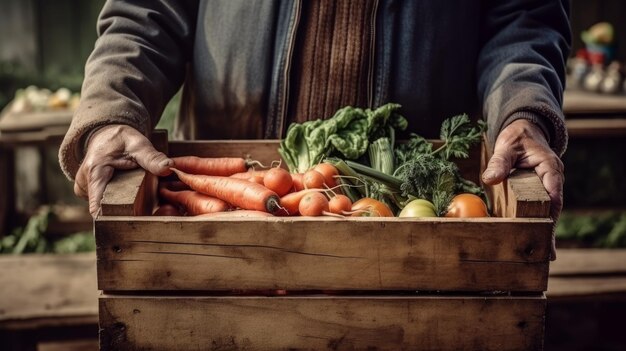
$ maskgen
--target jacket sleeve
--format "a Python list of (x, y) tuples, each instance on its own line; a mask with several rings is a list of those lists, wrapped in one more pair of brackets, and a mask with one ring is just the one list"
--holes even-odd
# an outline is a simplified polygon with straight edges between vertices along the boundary
[(81, 100), (59, 151), (59, 159), (64, 173), (71, 179), (75, 176), (83, 156), (83, 143), (90, 132), (106, 124), (124, 124), (129, 125), (146, 134), (155, 126), (165, 106), (181, 85), (185, 75), (186, 64), (191, 56), (196, 17), (197, 5), (196, 1), (156, 0), (138, 0), (128, 1), (108, 0), (101, 11), (97, 24), (98, 38), (85, 67), (85, 76), (81, 93)]
[(569, 54), (571, 38), (568, 16), (570, 3), (566, 0), (518, 0), (502, 1), (485, 1), (486, 10), (481, 35), (483, 42), (477, 65), (478, 93), (489, 128), (487, 135), (493, 146), (497, 136), (503, 127), (520, 118), (528, 119), (538, 124), (545, 132), (552, 148), (560, 156), (566, 150), (567, 136), (562, 109), (562, 98), (565, 81), (565, 60)]

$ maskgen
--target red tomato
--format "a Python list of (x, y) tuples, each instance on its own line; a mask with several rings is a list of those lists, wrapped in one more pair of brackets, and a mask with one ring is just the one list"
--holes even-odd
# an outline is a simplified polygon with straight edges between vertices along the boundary
[(363, 198), (353, 203), (351, 211), (356, 211), (352, 216), (380, 217), (394, 217), (393, 213), (387, 205), (377, 200), (370, 198)]
[(448, 208), (448, 211), (445, 216), (450, 217), (468, 218), (475, 217), (488, 217), (489, 215), (486, 204), (484, 202), (480, 197), (469, 193), (465, 193), (454, 196)]

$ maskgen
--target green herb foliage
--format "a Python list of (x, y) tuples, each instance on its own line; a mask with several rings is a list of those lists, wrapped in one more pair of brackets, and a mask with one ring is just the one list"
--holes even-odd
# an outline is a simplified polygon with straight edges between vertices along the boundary
[(467, 192), (482, 195), (482, 189), (472, 182), (462, 178), (456, 165), (449, 159), (454, 158), (469, 158), (469, 150), (471, 146), (480, 142), (482, 134), (487, 126), (482, 122), (477, 126), (472, 125), (469, 118), (465, 113), (446, 119), (442, 124), (440, 135), (443, 143), (437, 150), (432, 150), (432, 144), (419, 135), (412, 134), (408, 143), (398, 146), (395, 151), (396, 164), (400, 165), (393, 174), (403, 182), (401, 189), (403, 198), (410, 196), (430, 200), (435, 206), (436, 212), (440, 215), (444, 215), (453, 196), (461, 192)]
[(556, 228), (556, 235), (557, 239), (566, 240), (573, 240), (578, 242), (583, 246), (606, 248), (622, 248), (626, 247), (626, 212), (617, 210), (611, 211), (605, 211), (583, 214), (565, 210), (561, 215)]
[(43, 207), (41, 211), (31, 217), (24, 228), (17, 228), (10, 234), (0, 238), (0, 254), (46, 253), (58, 253), (62, 254), (91, 251), (95, 251), (95, 240), (92, 232), (80, 232), (55, 240), (49, 239), (46, 235), (49, 221), (55, 216), (52, 210), (47, 207)]
[(320, 120), (308, 121), (300, 124), (294, 123), (288, 129), (286, 137), (282, 142), (278, 151), (286, 163), (291, 172), (304, 172), (313, 166), (319, 163), (325, 158), (333, 155), (352, 160), (357, 159), (366, 153), (370, 142), (382, 137), (395, 138), (395, 129), (404, 130), (407, 126), (407, 120), (396, 112), (401, 106), (397, 104), (386, 104), (374, 110), (357, 108), (348, 106), (338, 110), (334, 116), (326, 120)]

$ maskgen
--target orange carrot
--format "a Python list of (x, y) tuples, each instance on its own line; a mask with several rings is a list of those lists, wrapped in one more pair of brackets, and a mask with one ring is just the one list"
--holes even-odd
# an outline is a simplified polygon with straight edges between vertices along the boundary
[(174, 168), (171, 169), (178, 175), (179, 179), (188, 185), (193, 189), (204, 194), (221, 199), (240, 208), (248, 210), (257, 210), (272, 213), (279, 211), (278, 197), (276, 193), (261, 185), (241, 179), (225, 177), (198, 175), (191, 175)]
[(252, 176), (259, 176), (263, 177), (267, 172), (269, 170), (254, 170), (251, 169), (245, 172), (236, 173), (229, 176), (233, 178), (244, 179), (248, 179)]
[(292, 178), (294, 191), (300, 191), (305, 189), (303, 182), (303, 174), (301, 173), (292, 173), (291, 176)]
[(264, 177), (260, 175), (251, 175), (247, 180), (254, 183), (262, 185), (264, 185)]
[(314, 189), (319, 189), (323, 188), (323, 187), (325, 180), (322, 174), (314, 170), (310, 170), (306, 172), (305, 172), (303, 176), (303, 183), (305, 188), (309, 189), (316, 188)]
[(320, 216), (326, 213), (329, 213), (329, 202), (325, 195), (319, 192), (312, 192), (305, 195), (300, 202), (298, 209), (301, 215), (306, 216)]
[(215, 212), (222, 212), (229, 209), (230, 205), (225, 201), (189, 190), (187, 190), (174, 192), (162, 187), (159, 191), (160, 196), (166, 200), (183, 206), (186, 210), (188, 215), (196, 215)]
[(321, 190), (315, 189), (306, 189), (295, 192), (290, 193), (280, 198), (280, 205), (283, 210), (280, 214), (285, 215), (294, 215), (298, 214), (299, 209), (298, 208), (301, 201), (304, 196), (312, 192), (318, 192)]
[(181, 156), (172, 158), (177, 169), (187, 173), (199, 175), (224, 176), (229, 176), (233, 174), (247, 171), (248, 167), (245, 159), (241, 158), (204, 158), (193, 156)]
[(220, 212), (204, 214), (197, 216), (198, 217), (222, 218), (227, 218), (246, 217), (250, 218), (251, 217), (274, 217), (268, 213), (263, 211), (249, 210), (236, 210), (234, 211)]
[(352, 206), (352, 202), (347, 196), (338, 194), (333, 197), (329, 200), (329, 211), (332, 213), (345, 215), (351, 212)]
[(320, 173), (324, 177), (325, 183), (328, 187), (334, 187), (337, 185), (335, 177), (339, 176), (339, 172), (335, 166), (329, 163), (320, 163), (313, 167), (313, 171), (314, 170)]
[(269, 189), (275, 192), (280, 196), (282, 196), (290, 192), (293, 186), (293, 181), (291, 176), (287, 170), (280, 168), (271, 168), (265, 175), (263, 179), (263, 184)]

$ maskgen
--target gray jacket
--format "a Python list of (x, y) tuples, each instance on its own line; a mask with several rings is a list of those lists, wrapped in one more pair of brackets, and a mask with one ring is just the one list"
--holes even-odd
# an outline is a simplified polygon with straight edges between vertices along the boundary
[[(180, 116), (177, 120), (175, 137), (187, 139), (220, 139), (281, 138), (287, 129), (286, 115), (289, 99), (291, 58), (303, 0), (286, 1), (258, 0), (144, 0), (122, 1), (108, 0), (98, 20), (99, 38), (86, 66), (81, 102), (60, 151), (61, 167), (70, 178), (75, 174), (81, 161), (85, 136), (99, 126), (111, 123), (128, 124), (147, 134), (154, 127), (168, 101), (184, 82)], [(530, 119), (541, 126), (558, 155), (565, 151), (567, 139), (561, 108), (565, 69), (564, 61), (569, 53), (570, 33), (568, 18), (569, 4), (568, 0), (509, 0), (505, 1), (453, 0), (422, 1), (378, 0), (370, 20), (375, 22), (372, 48), (375, 62), (369, 75), (369, 106), (373, 107), (389, 102), (399, 102), (412, 130), (427, 137), (436, 137), (442, 120), (458, 113), (482, 114), (489, 123), (489, 138), (495, 138), (503, 126), (519, 118)]]

